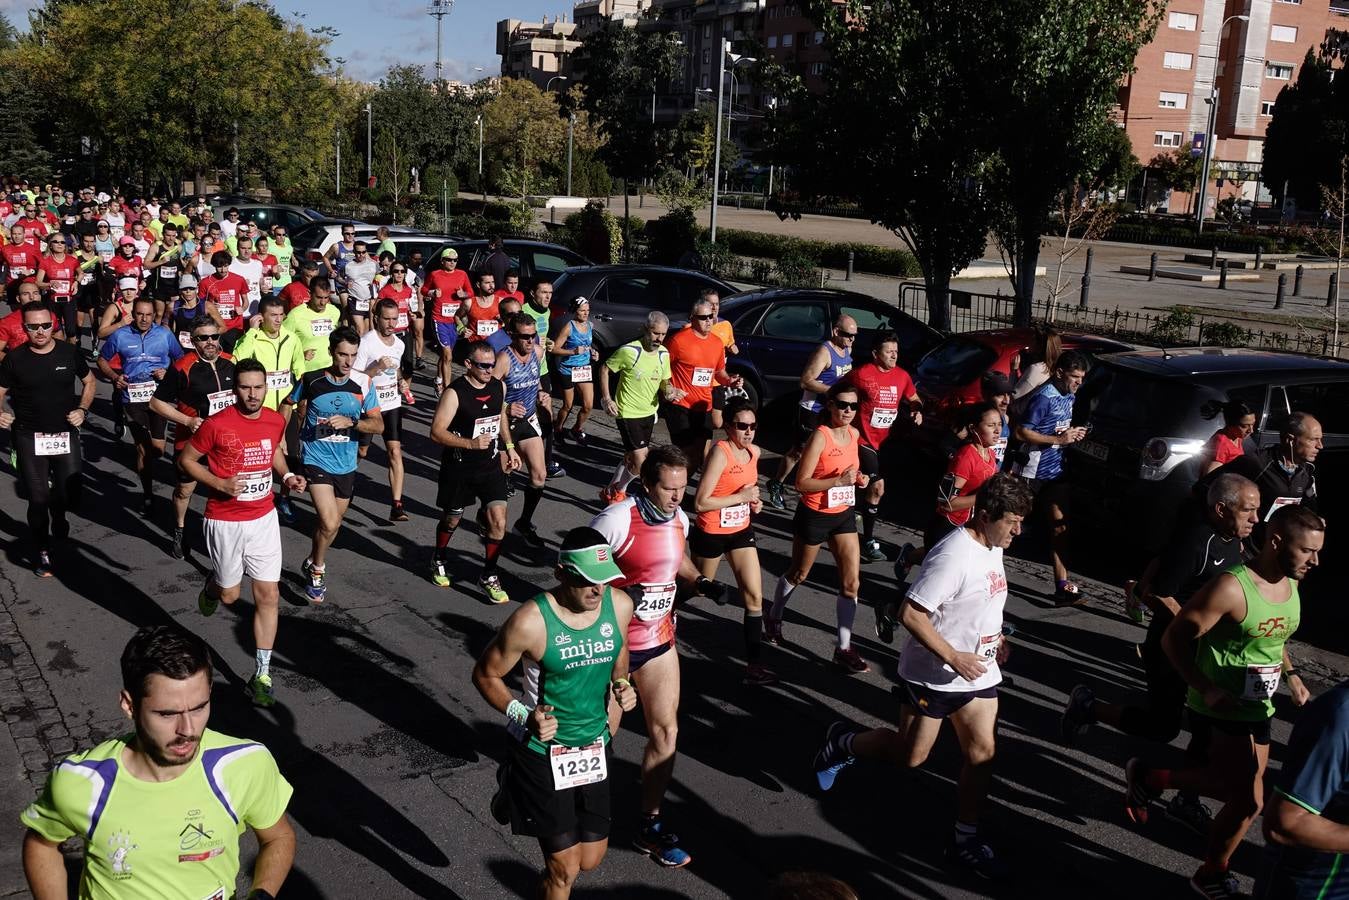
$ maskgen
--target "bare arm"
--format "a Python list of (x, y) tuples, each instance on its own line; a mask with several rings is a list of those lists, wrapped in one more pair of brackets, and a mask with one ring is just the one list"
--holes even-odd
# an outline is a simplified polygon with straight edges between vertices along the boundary
[(988, 670), (975, 652), (961, 652), (952, 647), (932, 624), (931, 613), (909, 600), (904, 603), (901, 613), (901, 623), (920, 643), (934, 655), (968, 681), (973, 681)]
[(1266, 838), (1278, 844), (1329, 853), (1349, 853), (1349, 825), (1334, 822), (1312, 811), (1289, 799), (1276, 789), (1265, 807), (1263, 827)]
[(296, 837), (287, 816), (283, 813), (280, 819), (273, 825), (267, 828), (255, 828), (254, 832), (259, 842), (259, 851), (254, 868), (252, 890), (262, 889), (272, 895), (278, 895), (293, 863), (296, 845)]
[(819, 376), (823, 371), (828, 362), (829, 357), (827, 349), (822, 345), (816, 349), (803, 372), (799, 382), (802, 390), (821, 394), (826, 394), (830, 387), (817, 380)]
[(68, 893), (68, 881), (63, 858), (58, 843), (50, 841), (29, 828), (25, 834), (22, 851), (23, 867), (34, 900), (66, 900)]
[(1242, 587), (1235, 577), (1227, 573), (1221, 573), (1199, 590), (1181, 609), (1162, 637), (1163, 649), (1179, 675), (1213, 707), (1234, 700), (1229, 694), (1212, 683), (1198, 668), (1195, 662), (1195, 643), (1226, 615), (1238, 622), (1245, 617), (1246, 603)]

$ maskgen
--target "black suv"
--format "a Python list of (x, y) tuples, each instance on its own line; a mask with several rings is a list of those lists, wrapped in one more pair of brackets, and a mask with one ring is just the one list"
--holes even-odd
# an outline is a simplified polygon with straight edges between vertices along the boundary
[[(510, 258), (512, 265), (520, 274), (520, 289), (528, 293), (538, 281), (556, 281), (568, 267), (590, 265), (589, 260), (566, 247), (550, 243), (525, 239), (504, 238), (503, 242), (505, 251)], [(458, 267), (475, 277), (490, 254), (487, 240), (459, 239), (447, 241), (437, 250), (424, 254), (424, 272), (430, 272), (439, 269), (439, 257), (445, 248), (452, 247), (458, 254)], [(496, 285), (500, 290), (504, 285)]]

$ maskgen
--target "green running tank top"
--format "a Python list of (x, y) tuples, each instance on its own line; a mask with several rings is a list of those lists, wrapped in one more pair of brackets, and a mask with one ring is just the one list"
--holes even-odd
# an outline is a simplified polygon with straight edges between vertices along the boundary
[[(610, 588), (605, 586), (597, 619), (588, 628), (574, 629), (565, 624), (553, 610), (546, 594), (541, 593), (533, 598), (543, 617), (547, 632), (545, 653), (540, 661), (524, 660), (524, 704), (531, 707), (542, 704), (551, 706), (559, 725), (552, 743), (570, 747), (582, 747), (602, 738), (607, 744), (607, 701), (614, 663), (622, 649), (624, 638), (615, 618)], [(541, 754), (548, 753), (548, 745), (531, 735), (528, 740), (529, 748)]]

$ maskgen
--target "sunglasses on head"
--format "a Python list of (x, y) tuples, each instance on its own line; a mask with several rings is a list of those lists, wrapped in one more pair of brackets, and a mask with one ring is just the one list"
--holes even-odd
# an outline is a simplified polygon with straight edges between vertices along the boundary
[(860, 407), (858, 402), (835, 400), (831, 402), (835, 408), (844, 411), (855, 411)]
[(734, 428), (739, 431), (752, 431), (757, 429), (757, 422), (741, 422), (737, 421), (732, 423)]
[(33, 332), (50, 330), (54, 327), (54, 323), (51, 320), (46, 322), (32, 323), (24, 323), (24, 326), (27, 331)]

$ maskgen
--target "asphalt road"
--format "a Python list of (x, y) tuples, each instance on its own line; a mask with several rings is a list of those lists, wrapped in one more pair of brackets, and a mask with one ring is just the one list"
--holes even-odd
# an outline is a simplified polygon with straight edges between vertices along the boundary
[[(280, 703), (268, 712), (249, 707), (242, 690), (253, 664), (248, 600), (203, 621), (194, 602), (204, 577), (205, 551), (179, 562), (167, 554), (168, 488), (162, 485), (153, 522), (139, 518), (130, 442), (112, 443), (104, 388), (85, 444), (91, 492), (53, 579), (39, 580), (28, 571), (22, 505), (9, 485), (0, 486), (0, 732), (0, 812), (8, 824), (0, 854), (0, 896), (23, 894), (16, 814), (40, 786), (53, 757), (121, 731), (116, 658), (135, 627), (174, 620), (206, 637), (218, 655), (212, 728), (266, 742), (296, 789), (290, 811), (301, 839), (284, 897), (531, 897), (540, 856), (533, 840), (513, 837), (487, 813), (505, 730), (468, 681), (473, 660), (512, 608), (489, 606), (475, 585), (480, 549), (469, 517), (454, 539), (456, 587), (438, 590), (426, 579), (439, 451), (425, 437), (432, 408), (428, 383), (418, 377), (418, 403), (405, 419), (410, 522), (391, 526), (379, 441), (362, 467), (357, 497), (329, 560), (329, 600), (319, 608), (305, 604), (298, 572), (314, 519), (307, 500), (298, 500), (298, 527), (282, 530), (286, 558), (280, 634), (273, 666)], [(1144, 632), (1124, 619), (1115, 590), (1089, 583), (1093, 603), (1081, 609), (1053, 610), (1042, 564), (1009, 560), (1013, 592), (1007, 615), (1018, 629), (1004, 687), (998, 772), (985, 827), (1017, 872), (1008, 888), (970, 882), (941, 864), (952, 823), (957, 756), (949, 732), (924, 771), (906, 773), (863, 763), (845, 771), (831, 794), (819, 796), (808, 764), (827, 724), (842, 717), (870, 726), (893, 720), (895, 651), (872, 637), (870, 609), (858, 614), (859, 647), (873, 672), (849, 678), (831, 669), (835, 572), (825, 553), (807, 585), (794, 593), (786, 622), (790, 647), (766, 649), (766, 661), (784, 677), (779, 687), (742, 686), (739, 611), (696, 601), (679, 618), (683, 687), (679, 761), (663, 812), (695, 859), (688, 868), (668, 872), (631, 848), (643, 736), (640, 713), (630, 714), (615, 742), (613, 846), (601, 869), (583, 877), (575, 896), (591, 898), (755, 898), (775, 873), (799, 867), (829, 872), (851, 883), (863, 897), (1094, 896), (1180, 896), (1203, 842), (1158, 814), (1145, 830), (1128, 826), (1121, 809), (1122, 765), (1136, 751), (1179, 760), (1176, 748), (1158, 749), (1099, 728), (1071, 750), (1057, 740), (1058, 714), (1068, 689), (1084, 680), (1105, 696), (1140, 697), (1142, 678), (1134, 646)], [(612, 424), (601, 414), (591, 421), (591, 446), (561, 453), (570, 477), (551, 481), (536, 521), (550, 543), (595, 512), (618, 450)], [(507, 542), (502, 580), (516, 602), (548, 581), (549, 557)], [(790, 513), (767, 512), (758, 522), (767, 588), (787, 565)], [(1349, 670), (1341, 658), (1311, 650), (1303, 668), (1316, 692)], [(864, 568), (863, 601), (881, 600), (896, 590), (888, 564)], [(1258, 828), (1234, 860), (1237, 873), (1256, 871)], [(1280, 756), (1291, 725), (1287, 698), (1281, 695), (1274, 756)], [(882, 524), (881, 533), (893, 546), (914, 534)], [(896, 480), (891, 489), (930, 494), (930, 486)]]

